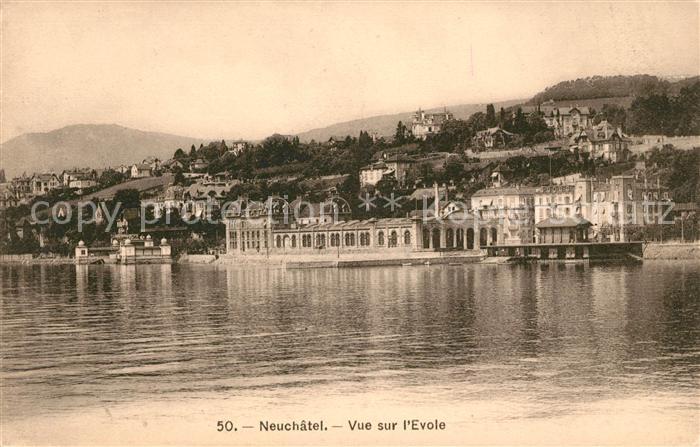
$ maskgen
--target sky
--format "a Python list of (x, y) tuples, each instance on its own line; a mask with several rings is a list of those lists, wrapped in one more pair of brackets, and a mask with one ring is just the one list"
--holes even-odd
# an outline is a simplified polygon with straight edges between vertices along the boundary
[(42, 132), (77, 123), (115, 123), (134, 128), (202, 138), (262, 138), (273, 133), (292, 134), (346, 120), (433, 107), (526, 98), (559, 81), (587, 76), (645, 73), (666, 76), (700, 75), (699, 3), (585, 3), (563, 2), (535, 3), (374, 3), (82, 2), (5, 2), (1, 3), (0, 142), (26, 132)]

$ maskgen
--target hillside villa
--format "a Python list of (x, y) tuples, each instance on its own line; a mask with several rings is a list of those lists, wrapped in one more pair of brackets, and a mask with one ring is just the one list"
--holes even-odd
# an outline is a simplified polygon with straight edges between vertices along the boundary
[(360, 170), (359, 174), (361, 187), (375, 186), (380, 180), (386, 176), (393, 175), (399, 185), (404, 185), (408, 174), (415, 162), (410, 158), (400, 155), (388, 156), (382, 160), (363, 167)]
[(453, 114), (445, 109), (441, 112), (433, 112), (429, 113), (419, 109), (414, 113), (411, 128), (412, 133), (415, 138), (425, 140), (430, 135), (438, 133), (445, 122), (454, 119)]
[(133, 179), (144, 178), (152, 176), (152, 168), (150, 164), (140, 163), (139, 164), (135, 164), (131, 167), (130, 172), (130, 177)]

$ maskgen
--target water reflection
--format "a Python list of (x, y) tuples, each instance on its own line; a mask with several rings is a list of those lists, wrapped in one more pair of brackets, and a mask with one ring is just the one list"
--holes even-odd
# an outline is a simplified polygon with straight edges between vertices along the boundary
[(572, 411), (582, 402), (614, 397), (644, 395), (651, 392), (671, 393), (689, 405), (697, 405), (695, 389), (700, 358), (700, 266), (683, 263), (649, 263), (642, 266), (587, 267), (568, 265), (543, 265), (512, 267), (486, 265), (345, 269), (283, 270), (201, 266), (1, 266), (3, 346), (2, 361), (2, 412), (13, 417), (100, 405), (106, 402), (133, 402), (177, 396), (198, 396), (215, 391), (294, 389), (309, 393), (322, 384), (329, 392), (347, 393), (348, 382), (365, 391), (381, 387), (398, 393), (419, 385), (440, 401), (501, 397), (534, 403), (533, 415)]

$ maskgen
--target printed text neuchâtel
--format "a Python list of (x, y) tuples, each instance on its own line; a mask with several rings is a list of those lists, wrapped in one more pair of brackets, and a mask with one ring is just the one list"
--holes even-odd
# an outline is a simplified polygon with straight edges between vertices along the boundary
[[(377, 422), (353, 420), (347, 420), (347, 426), (332, 425), (333, 428), (348, 428), (352, 431), (393, 431), (397, 430), (410, 431), (440, 431), (446, 429), (446, 423), (437, 419), (431, 420), (409, 419), (404, 419), (399, 421), (383, 421)], [(280, 431), (291, 432), (298, 431), (302, 432), (311, 431), (327, 431), (329, 426), (324, 420), (315, 421), (307, 420), (302, 420), (298, 421), (259, 421), (259, 431), (270, 432)]]

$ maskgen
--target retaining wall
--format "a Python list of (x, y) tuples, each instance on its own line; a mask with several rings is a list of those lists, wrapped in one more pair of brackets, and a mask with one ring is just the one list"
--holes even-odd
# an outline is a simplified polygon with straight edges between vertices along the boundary
[(649, 243), (644, 247), (643, 256), (644, 259), (670, 260), (700, 260), (700, 243)]

